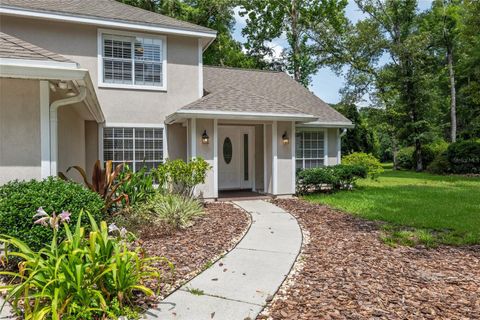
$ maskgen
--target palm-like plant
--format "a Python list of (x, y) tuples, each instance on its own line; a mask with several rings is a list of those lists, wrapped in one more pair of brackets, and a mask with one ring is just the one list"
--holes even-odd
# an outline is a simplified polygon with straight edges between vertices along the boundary
[[(67, 174), (71, 169), (75, 169), (81, 176), (86, 187), (93, 191), (97, 192), (105, 201), (105, 210), (108, 210), (113, 204), (124, 200), (128, 205), (128, 195), (124, 193), (118, 194), (117, 189), (129, 180), (131, 179), (131, 174), (127, 173), (119, 180), (119, 176), (122, 171), (124, 164), (120, 164), (113, 168), (113, 162), (110, 160), (105, 162), (105, 166), (104, 170), (101, 166), (100, 160), (97, 160), (94, 165), (91, 181), (88, 181), (87, 175), (84, 169), (79, 166), (72, 166), (66, 169)], [(65, 180), (69, 180), (64, 173), (58, 172), (59, 177)]]

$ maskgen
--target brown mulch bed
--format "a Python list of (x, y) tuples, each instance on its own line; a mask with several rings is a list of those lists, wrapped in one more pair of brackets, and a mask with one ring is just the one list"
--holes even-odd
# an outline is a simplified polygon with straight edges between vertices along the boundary
[(462, 247), (450, 247), (444, 246), (434, 249), (402, 247), (392, 248), (379, 241), (378, 223), (363, 220), (321, 205), (312, 204), (302, 200), (278, 200), (274, 203), (291, 212), (298, 220), (308, 237), (308, 241), (304, 246), (296, 268), (267, 308), (257, 319), (437, 319), (480, 319), (480, 246)]
[[(175, 267), (173, 274), (165, 263), (156, 264), (163, 272), (163, 278), (160, 286), (161, 296), (167, 295), (199, 273), (226, 252), (232, 249), (243, 236), (250, 225), (250, 216), (240, 209), (228, 203), (217, 202), (219, 203), (207, 203), (205, 209), (205, 215), (197, 219), (194, 225), (186, 229), (173, 232), (146, 225), (139, 234), (143, 246), (149, 256), (159, 256), (167, 258)], [(150, 282), (149, 286), (153, 289), (158, 289), (158, 285)]]

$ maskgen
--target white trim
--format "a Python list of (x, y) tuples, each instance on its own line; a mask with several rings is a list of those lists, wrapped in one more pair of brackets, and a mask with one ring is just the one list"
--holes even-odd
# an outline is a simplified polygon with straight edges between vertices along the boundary
[(88, 72), (88, 70), (84, 69), (57, 67), (53, 67), (39, 62), (38, 65), (27, 64), (23, 64), (23, 60), (18, 59), (14, 65), (12, 61), (5, 65), (0, 59), (0, 76), (2, 77), (45, 80), (83, 80)]
[(324, 130), (324, 166), (328, 166), (328, 130), (326, 127)]
[(198, 41), (198, 97), (201, 98), (203, 97), (204, 84), (203, 83), (203, 49), (200, 38)]
[(277, 152), (278, 146), (278, 134), (277, 121), (273, 121), (272, 126), (272, 194), (275, 195), (278, 193), (278, 178), (277, 176), (278, 172), (277, 167), (278, 169), (278, 156)]
[(166, 126), (161, 127), (163, 128), (162, 136), (163, 135), (163, 161), (164, 163), (166, 159), (169, 159), (169, 155), (168, 140), (168, 126), (164, 125)]
[[(97, 51), (98, 81), (98, 88), (113, 88), (131, 90), (167, 91), (167, 37), (162, 35), (154, 35), (145, 33), (124, 31), (105, 29), (99, 29), (97, 31)], [(130, 37), (138, 37), (154, 39), (158, 39), (162, 41), (162, 86), (156, 86), (138, 85), (134, 84), (135, 76), (134, 56), (132, 52), (132, 84), (124, 84), (106, 83), (103, 79), (103, 34), (110, 35), (116, 35)]]
[(82, 17), (80, 16), (64, 15), (56, 13), (49, 13), (18, 9), (0, 7), (0, 13), (6, 15), (21, 16), (35, 18), (68, 22), (85, 24), (128, 29), (146, 32), (155, 32), (169, 34), (173, 34), (196, 37), (216, 38), (216, 32), (210, 32), (194, 31), (170, 27), (162, 27), (137, 23), (132, 23), (108, 20), (109, 19)]
[(51, 175), (51, 170), (50, 145), (50, 107), (50, 90), (48, 81), (40, 81), (40, 133), (41, 155), (41, 178), (43, 179)]
[(268, 193), (267, 178), (268, 180), (267, 174), (268, 176), (267, 169), (267, 145), (267, 140), (266, 136), (267, 132), (267, 127), (266, 129), (267, 124), (265, 122), (263, 125), (263, 149), (264, 169), (264, 192), (265, 194)]
[(161, 124), (153, 123), (132, 123), (134, 122), (128, 123), (120, 123), (110, 122), (106, 122), (104, 126), (107, 127), (113, 127), (132, 128), (165, 128), (165, 125), (160, 123)]
[(303, 123), (296, 126), (301, 127), (313, 127), (311, 128), (320, 127), (339, 128), (352, 128), (356, 125), (350, 122), (327, 122), (313, 121), (315, 122), (311, 122)]
[(101, 165), (103, 165), (104, 161), (104, 145), (103, 130), (105, 126), (105, 124), (101, 124), (99, 125), (98, 126), (98, 158), (100, 161)]
[(196, 120), (197, 119), (193, 118), (190, 123), (191, 125), (190, 136), (191, 134), (190, 140), (191, 138), (191, 159), (192, 159), (196, 158), (197, 154), (196, 149), (197, 149), (197, 145), (196, 140), (197, 142), (196, 135)]
[(292, 194), (296, 194), (296, 128), (295, 123), (296, 122), (292, 121), (291, 130), (291, 134), (290, 141), (291, 145), (292, 163)]
[(338, 129), (337, 134), (337, 164), (341, 164), (341, 136), (340, 129)]
[(18, 65), (34, 67), (49, 67), (59, 69), (78, 69), (79, 65), (74, 62), (64, 62), (49, 60), (38, 60), (28, 59), (6, 58), (0, 58), (0, 65), (14, 65), (18, 66)]
[(270, 113), (258, 112), (239, 112), (227, 111), (193, 110), (183, 110), (181, 109), (172, 114), (167, 117), (166, 122), (168, 123), (172, 123), (179, 119), (189, 118), (208, 119), (214, 119), (214, 118), (226, 120), (232, 119), (235, 120), (243, 119), (241, 120), (277, 120), (286, 121), (290, 120), (303, 121), (310, 121), (313, 119), (317, 119), (317, 117), (311, 115), (295, 114)]
[(214, 134), (213, 141), (213, 172), (214, 198), (218, 198), (218, 191), (219, 193), (218, 186), (219, 180), (218, 167), (218, 120), (214, 118), (213, 122), (214, 130), (213, 136)]

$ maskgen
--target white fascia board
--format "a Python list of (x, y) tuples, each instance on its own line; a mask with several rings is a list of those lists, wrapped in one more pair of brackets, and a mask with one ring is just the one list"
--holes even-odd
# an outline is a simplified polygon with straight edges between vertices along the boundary
[(4, 64), (2, 59), (0, 59), (0, 77), (29, 79), (48, 80), (83, 80), (88, 72), (86, 69), (71, 68), (53, 66), (49, 63), (45, 64), (41, 61), (34, 65), (27, 62), (26, 64), (20, 59), (14, 59), (18, 62), (15, 64), (10, 61), (6, 64)]
[(145, 24), (124, 22), (105, 19), (81, 16), (77, 16), (65, 14), (42, 12), (22, 9), (14, 8), (0, 7), (0, 14), (1, 14), (51, 20), (84, 24), (101, 26), (134, 30), (141, 31), (146, 31), (158, 33), (171, 34), (197, 37), (212, 38), (216, 38), (216, 32), (203, 32), (171, 27), (162, 27)]
[(298, 129), (302, 127), (307, 128), (313, 128), (317, 127), (322, 128), (328, 127), (329, 128), (354, 128), (354, 124), (350, 122), (329, 122), (316, 121), (312, 122), (299, 124), (296, 125)]
[(319, 118), (312, 115), (292, 114), (273, 113), (251, 112), (241, 112), (219, 111), (197, 110), (179, 110), (166, 118), (168, 122), (174, 121), (181, 118), (190, 118), (213, 119), (228, 119), (259, 120), (301, 121), (313, 121)]
[(40, 67), (49, 67), (63, 69), (78, 69), (79, 65), (74, 62), (62, 62), (50, 60), (19, 59), (11, 58), (0, 58), (0, 65), (18, 65), (20, 64), (25, 66)]

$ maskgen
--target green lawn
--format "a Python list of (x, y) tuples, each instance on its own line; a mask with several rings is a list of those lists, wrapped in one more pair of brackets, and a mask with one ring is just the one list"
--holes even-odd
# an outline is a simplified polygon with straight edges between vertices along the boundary
[(433, 246), (439, 243), (450, 244), (480, 244), (480, 178), (471, 178), (455, 176), (442, 176), (405, 171), (394, 171), (388, 168), (376, 181), (365, 179), (358, 182), (358, 188), (353, 191), (343, 191), (333, 194), (317, 194), (306, 196), (307, 200), (325, 204), (362, 217), (371, 220), (379, 220), (387, 222), (383, 238), (385, 242), (393, 244), (398, 243), (409, 245), (420, 243)]

